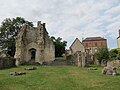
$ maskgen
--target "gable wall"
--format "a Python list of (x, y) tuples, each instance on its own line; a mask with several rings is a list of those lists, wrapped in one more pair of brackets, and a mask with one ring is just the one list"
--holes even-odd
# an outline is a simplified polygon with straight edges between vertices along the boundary
[(85, 52), (84, 46), (82, 44), (79, 40), (76, 40), (72, 46), (71, 45), (72, 53), (74, 53), (78, 51)]

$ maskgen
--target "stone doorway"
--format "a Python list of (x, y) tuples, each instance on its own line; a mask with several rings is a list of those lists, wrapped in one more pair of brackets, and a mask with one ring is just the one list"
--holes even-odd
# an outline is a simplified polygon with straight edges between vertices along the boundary
[(36, 52), (35, 51), (31, 51), (31, 59), (35, 59)]
[(35, 63), (36, 55), (36, 49), (32, 48), (30, 50), (29, 48), (30, 57), (29, 64), (34, 64)]

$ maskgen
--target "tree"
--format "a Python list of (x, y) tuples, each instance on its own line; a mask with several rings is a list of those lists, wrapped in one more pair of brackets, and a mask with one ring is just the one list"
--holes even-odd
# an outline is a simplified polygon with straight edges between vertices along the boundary
[(67, 44), (67, 41), (62, 41), (62, 38), (58, 37), (57, 39), (53, 36), (52, 35), (51, 39), (53, 42), (55, 46), (55, 56), (58, 57), (63, 56), (61, 55), (65, 52), (65, 48)]
[(116, 49), (114, 49), (110, 50), (110, 60), (120, 60), (120, 49), (118, 48)]
[(17, 17), (12, 19), (8, 18), (4, 19), (2, 23), (1, 22), (0, 31), (0, 46), (2, 46), (2, 48), (6, 48), (8, 52), (9, 55), (14, 56), (15, 52), (15, 39), (22, 26), (25, 24), (32, 26), (33, 26), (32, 22), (30, 22), (26, 20), (25, 19), (20, 17)]
[(109, 59), (109, 52), (107, 47), (106, 46), (102, 46), (104, 47), (99, 48), (97, 52), (95, 54), (96, 57), (100, 64), (101, 64), (102, 61), (108, 61)]
[(111, 60), (116, 60), (118, 56), (118, 54), (119, 54), (117, 49), (112, 49), (112, 51), (111, 49), (109, 53), (110, 59)]
[(118, 52), (117, 57), (118, 60), (120, 60), (120, 52)]

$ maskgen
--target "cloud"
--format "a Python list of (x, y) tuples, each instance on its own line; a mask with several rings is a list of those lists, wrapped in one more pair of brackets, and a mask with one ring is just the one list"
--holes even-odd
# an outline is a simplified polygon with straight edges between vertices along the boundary
[[(68, 48), (70, 45), (72, 40), (73, 41), (77, 36), (80, 40), (83, 36), (85, 38), (91, 36), (96, 36), (107, 37), (108, 41), (112, 38), (113, 42), (112, 40), (113, 43), (117, 41), (113, 41), (116, 39), (120, 23), (120, 4), (119, 0), (0, 0), (0, 6), (1, 10), (0, 17), (0, 22), (1, 22), (6, 18), (12, 18), (18, 16), (24, 17), (26, 19), (35, 23), (34, 24), (39, 20), (46, 23), (46, 27), (50, 35), (52, 35), (58, 37), (58, 36), (63, 38), (63, 39), (68, 41)], [(108, 45), (111, 47), (109, 48), (117, 47), (116, 44)], [(112, 43), (107, 43), (110, 44)]]
[(118, 6), (114, 6), (105, 12), (107, 14), (119, 14), (120, 13), (119, 9), (120, 11), (120, 4), (116, 5)]

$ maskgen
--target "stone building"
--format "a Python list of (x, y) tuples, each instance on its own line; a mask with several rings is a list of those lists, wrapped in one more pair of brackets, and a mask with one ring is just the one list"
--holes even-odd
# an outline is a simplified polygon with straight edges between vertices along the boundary
[(86, 65), (86, 61), (85, 56), (86, 58), (85, 49), (84, 47), (78, 38), (77, 37), (70, 47), (70, 53), (72, 57), (74, 64), (79, 66), (80, 67), (85, 67)]
[(119, 32), (119, 36), (117, 37), (118, 47), (119, 49), (120, 47), (120, 29)]
[(50, 62), (54, 60), (55, 58), (55, 47), (53, 43), (48, 35), (48, 33), (45, 27), (45, 23), (41, 24), (41, 21), (38, 21), (37, 26), (38, 27), (32, 27), (25, 25), (22, 27), (16, 38), (16, 54), (15, 52), (16, 63), (17, 65), (22, 64), (27, 64), (25, 63), (30, 64), (38, 63), (42, 64), (44, 62)]

